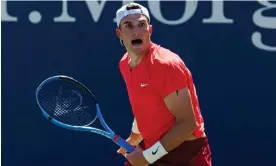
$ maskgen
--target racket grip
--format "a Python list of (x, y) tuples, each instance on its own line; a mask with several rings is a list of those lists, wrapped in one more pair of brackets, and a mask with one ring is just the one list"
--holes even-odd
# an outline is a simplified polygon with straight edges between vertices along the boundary
[(118, 145), (123, 148), (128, 152), (130, 153), (134, 151), (136, 149), (134, 147), (127, 142), (122, 138), (119, 136), (114, 136), (118, 138), (114, 139), (114, 142)]

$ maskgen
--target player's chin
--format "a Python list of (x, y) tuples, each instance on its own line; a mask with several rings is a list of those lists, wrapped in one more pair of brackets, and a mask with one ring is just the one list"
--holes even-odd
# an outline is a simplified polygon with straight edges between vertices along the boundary
[(132, 50), (134, 53), (140, 55), (138, 54), (143, 54), (144, 53), (146, 48), (143, 46), (136, 46), (132, 47)]
[(133, 51), (137, 51), (141, 50), (141, 51), (145, 49), (145, 46), (143, 45), (132, 45), (132, 49)]

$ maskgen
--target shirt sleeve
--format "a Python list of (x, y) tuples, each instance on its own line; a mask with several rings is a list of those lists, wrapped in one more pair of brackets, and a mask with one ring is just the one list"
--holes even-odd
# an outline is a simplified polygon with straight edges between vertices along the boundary
[(183, 89), (184, 88), (188, 86), (188, 75), (187, 69), (185, 65), (182, 60), (178, 60), (176, 61), (171, 62), (164, 64), (162, 64), (162, 72), (159, 73), (159, 81), (160, 81), (157, 85), (157, 89), (161, 95), (163, 97), (164, 97), (177, 90)]

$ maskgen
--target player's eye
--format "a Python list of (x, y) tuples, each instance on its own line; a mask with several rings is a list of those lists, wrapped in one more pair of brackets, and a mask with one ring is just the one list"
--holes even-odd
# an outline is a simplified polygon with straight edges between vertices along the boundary
[(139, 23), (139, 27), (142, 27), (146, 25), (144, 22), (140, 22), (142, 23)]
[(127, 24), (126, 23), (125, 28), (131, 29), (132, 27), (132, 25), (131, 24)]

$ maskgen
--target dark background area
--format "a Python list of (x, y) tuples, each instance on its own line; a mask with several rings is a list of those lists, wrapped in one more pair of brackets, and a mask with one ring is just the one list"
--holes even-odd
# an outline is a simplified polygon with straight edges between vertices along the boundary
[[(35, 91), (40, 82), (51, 76), (61, 74), (71, 76), (87, 85), (99, 100), (105, 120), (113, 130), (124, 138), (128, 136), (133, 118), (131, 111), (125, 86), (119, 71), (118, 64), (125, 50), (120, 44), (115, 33), (116, 25), (113, 21), (117, 9), (121, 6), (123, 2), (106, 2), (98, 21), (94, 21), (87, 5), (94, 5), (90, 2), (68, 2), (68, 12), (71, 16), (76, 18), (76, 22), (54, 22), (53, 18), (61, 14), (62, 2), (7, 2), (7, 10), (9, 15), (18, 17), (17, 22), (3, 21), (3, 8), (2, 12), (2, 107), (2, 166), (93, 166), (122, 165), (125, 159), (121, 156), (116, 154), (118, 147), (109, 140), (95, 134), (71, 131), (56, 127), (44, 119), (35, 101)], [(175, 52), (181, 56), (193, 74), (212, 151), (214, 166), (262, 166), (274, 164), (276, 136), (275, 131), (276, 108), (274, 103), (276, 98), (276, 52), (257, 48), (252, 42), (251, 36), (255, 32), (261, 32), (263, 43), (276, 47), (276, 27), (269, 29), (258, 27), (253, 21), (253, 14), (263, 6), (257, 2), (224, 2), (224, 16), (230, 19), (234, 19), (234, 23), (203, 23), (202, 19), (211, 17), (212, 11), (212, 2), (199, 2), (196, 11), (190, 19), (180, 25), (172, 25), (164, 24), (154, 17), (150, 11), (153, 28), (152, 41)], [(160, 2), (163, 17), (168, 20), (177, 20), (183, 16), (185, 2)], [(39, 11), (42, 17), (40, 23), (34, 24), (29, 21), (29, 13), (34, 10)], [(276, 17), (276, 10), (273, 8), (262, 13), (267, 16)], [(142, 2), (147, 8), (149, 2)]]

